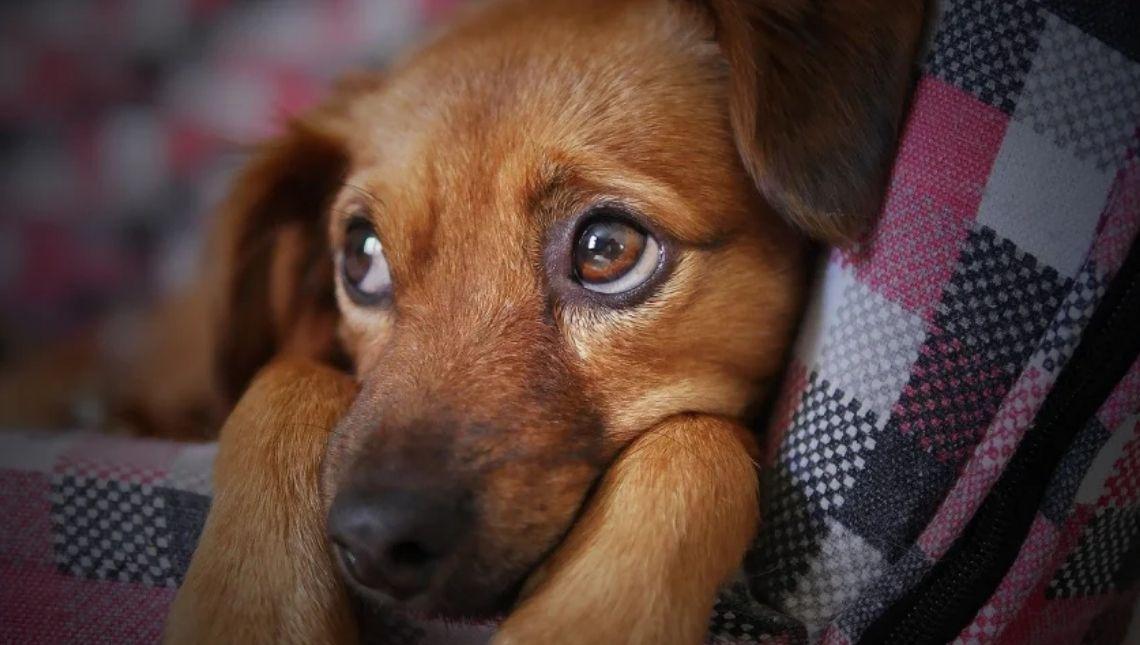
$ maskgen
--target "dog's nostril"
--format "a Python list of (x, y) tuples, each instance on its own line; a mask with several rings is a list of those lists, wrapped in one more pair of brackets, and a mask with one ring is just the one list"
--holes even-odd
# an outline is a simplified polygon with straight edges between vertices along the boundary
[(423, 567), (428, 565), (437, 558), (422, 546), (418, 543), (411, 541), (403, 541), (397, 543), (390, 548), (388, 552), (388, 558), (393, 564), (405, 566), (418, 567)]
[(352, 569), (355, 569), (357, 565), (357, 559), (355, 555), (352, 551), (347, 549), (342, 545), (338, 545), (340, 548), (347, 566)]
[(369, 572), (362, 570), (361, 565), (354, 551), (344, 545), (337, 543), (334, 548), (337, 553), (338, 553), (346, 571), (352, 578), (364, 584), (369, 580), (371, 574)]

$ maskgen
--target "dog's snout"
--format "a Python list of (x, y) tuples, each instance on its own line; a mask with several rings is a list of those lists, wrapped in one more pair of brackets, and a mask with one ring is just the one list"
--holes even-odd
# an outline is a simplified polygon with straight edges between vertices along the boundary
[(445, 491), (429, 489), (388, 488), (376, 490), (356, 488), (340, 492), (333, 502), (328, 519), (329, 536), (348, 575), (363, 587), (384, 593), (401, 600), (410, 598), (428, 589), (434, 575), (453, 552), (468, 528), (469, 520), (460, 497)]

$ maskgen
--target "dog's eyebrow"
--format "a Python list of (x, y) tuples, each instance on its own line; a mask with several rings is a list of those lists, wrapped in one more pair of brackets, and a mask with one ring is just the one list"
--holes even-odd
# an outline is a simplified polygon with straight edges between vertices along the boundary
[(555, 161), (543, 164), (536, 171), (537, 176), (526, 196), (524, 201), (526, 212), (534, 213), (543, 210), (571, 184), (576, 172), (572, 167), (562, 162)]
[(358, 185), (343, 180), (338, 183), (343, 187), (356, 192), (371, 202), (373, 206), (377, 206), (383, 208), (386, 206), (383, 200), (378, 196)]
[(588, 171), (562, 160), (552, 159), (538, 166), (532, 178), (531, 189), (527, 191), (524, 204), (530, 214), (571, 209), (592, 201), (592, 197), (611, 196), (634, 207), (672, 236), (692, 247), (710, 249), (722, 245), (732, 232), (715, 225), (690, 218), (670, 217), (664, 215), (684, 201), (672, 186), (648, 176), (625, 173), (606, 173), (605, 178), (591, 178)]

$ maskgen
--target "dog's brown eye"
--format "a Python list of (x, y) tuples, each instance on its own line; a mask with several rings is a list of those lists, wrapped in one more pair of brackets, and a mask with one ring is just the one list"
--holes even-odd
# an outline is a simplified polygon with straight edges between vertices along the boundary
[(579, 235), (574, 249), (574, 265), (578, 280), (587, 289), (605, 294), (616, 294), (631, 290), (645, 282), (655, 271), (659, 262), (660, 246), (653, 237), (631, 223), (612, 217), (601, 217), (588, 222)]
[(344, 244), (339, 259), (343, 281), (347, 295), (355, 302), (362, 305), (373, 305), (378, 304), (390, 296), (391, 280), (389, 268), (379, 237), (370, 223), (362, 218), (358, 218), (351, 220), (345, 232)]

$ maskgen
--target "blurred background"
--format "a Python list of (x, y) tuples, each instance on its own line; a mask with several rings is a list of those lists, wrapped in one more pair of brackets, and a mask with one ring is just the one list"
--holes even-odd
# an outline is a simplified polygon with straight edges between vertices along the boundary
[(0, 363), (16, 358), (44, 342), (73, 335), (116, 307), (140, 302), (185, 282), (195, 269), (205, 221), (243, 155), (243, 147), (274, 134), (285, 119), (317, 101), (330, 80), (347, 69), (381, 65), (452, 8), (457, 0), (329, 0), (322, 2), (233, 0), (41, 0), (0, 3)]

